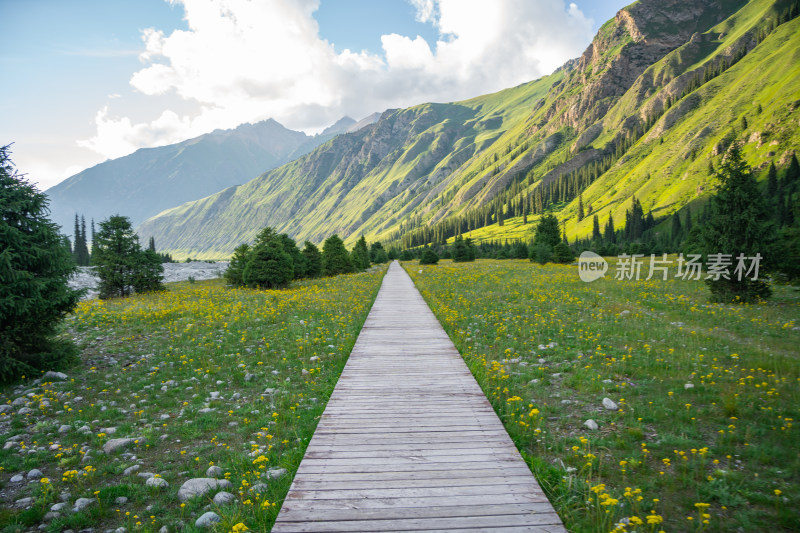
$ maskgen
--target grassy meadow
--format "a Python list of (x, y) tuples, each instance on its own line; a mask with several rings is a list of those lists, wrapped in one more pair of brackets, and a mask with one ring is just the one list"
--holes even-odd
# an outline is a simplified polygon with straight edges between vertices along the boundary
[[(583, 532), (635, 531), (660, 532), (796, 531), (800, 520), (800, 381), (800, 292), (791, 288), (776, 286), (773, 299), (761, 305), (709, 305), (708, 292), (702, 281), (615, 281), (613, 264), (605, 278), (588, 284), (580, 281), (576, 266), (536, 265), (527, 261), (479, 260), (475, 263), (442, 262), (434, 267), (407, 262), (405, 268), (453, 340), (570, 531)], [(593, 430), (583, 424), (591, 418), (599, 427)], [(604, 397), (614, 402), (604, 407)]]
[[(65, 334), (73, 336), (83, 349), (81, 365), (67, 370), (67, 381), (30, 381), (0, 390), (0, 405), (8, 405), (0, 416), (0, 490), (8, 504), (0, 509), (0, 532), (22, 531), (46, 522), (48, 531), (127, 528), (128, 532), (169, 530), (195, 531), (195, 519), (209, 509), (222, 516), (217, 531), (269, 530), (323, 410), (371, 306), (385, 271), (385, 266), (366, 273), (294, 283), (288, 291), (262, 291), (224, 288), (222, 280), (170, 284), (167, 292), (114, 300), (83, 302), (67, 321)], [(230, 480), (234, 501), (222, 506), (210, 504), (210, 497), (196, 497), (181, 504), (176, 492), (188, 478), (215, 477)], [(130, 448), (104, 455), (101, 448), (113, 438), (135, 437)], [(79, 497), (91, 500), (82, 511), (52, 513), (52, 506), (62, 501), (70, 508)], [(10, 481), (15, 474), (26, 476), (31, 469), (41, 470), (41, 478)], [(147, 477), (161, 477), (168, 485), (158, 482), (147, 485)], [(206, 473), (212, 465), (221, 468), (214, 476)]]

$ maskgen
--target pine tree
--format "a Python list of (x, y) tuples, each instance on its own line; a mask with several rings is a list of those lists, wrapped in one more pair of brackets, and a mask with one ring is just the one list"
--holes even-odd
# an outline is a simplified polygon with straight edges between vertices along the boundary
[(155, 252), (148, 253), (141, 250), (138, 238), (133, 229), (129, 217), (115, 215), (100, 223), (100, 230), (97, 234), (94, 247), (93, 262), (97, 266), (96, 272), (100, 280), (98, 287), (100, 298), (109, 298), (119, 296), (125, 297), (136, 292), (146, 292), (163, 288), (162, 281), (163, 266), (159, 257)]
[(224, 277), (227, 283), (237, 287), (244, 286), (244, 269), (249, 260), (250, 246), (245, 243), (237, 247), (234, 251), (233, 255), (225, 272)]
[(439, 257), (433, 249), (427, 246), (423, 251), (419, 260), (419, 264), (424, 265), (434, 265), (438, 263)]
[(578, 212), (577, 219), (580, 223), (584, 217), (584, 210), (582, 196), (582, 192), (580, 195), (579, 193)]
[(798, 159), (794, 153), (791, 158), (789, 166), (784, 177), (784, 180), (789, 189), (789, 190), (793, 190), (794, 185), (800, 180), (800, 164), (798, 164)]
[(771, 162), (767, 173), (767, 191), (768, 197), (770, 201), (774, 201), (778, 188), (777, 171), (773, 161)]
[(309, 241), (305, 241), (302, 253), (305, 259), (306, 271), (306, 276), (310, 278), (318, 278), (322, 273), (322, 255), (318, 248), (314, 244)]
[(684, 222), (684, 230), (687, 235), (689, 234), (692, 229), (692, 224), (691, 209), (689, 205), (686, 205), (685, 210), (686, 208), (686, 212)]
[(604, 240), (608, 243), (616, 243), (616, 234), (614, 226), (613, 216), (610, 214), (606, 225), (604, 229)]
[(305, 258), (297, 247), (296, 242), (288, 236), (289, 235), (284, 233), (279, 235), (277, 240), (279, 241), (284, 251), (288, 254), (292, 261), (293, 279), (300, 279), (306, 277), (306, 269)]
[(249, 254), (248, 261), (243, 272), (243, 280), (248, 287), (266, 289), (277, 289), (286, 287), (293, 278), (294, 272), (292, 257), (285, 251), (279, 237), (269, 241), (260, 243), (255, 245)]
[(599, 240), (601, 236), (600, 229), (599, 218), (597, 214), (593, 215), (593, 220), (592, 239), (595, 240)]
[(349, 273), (354, 271), (354, 267), (351, 260), (350, 255), (347, 251), (342, 240), (335, 234), (326, 240), (323, 246), (322, 257), (323, 274), (327, 276), (331, 276), (344, 273)]
[(36, 377), (40, 371), (59, 368), (74, 360), (78, 350), (71, 342), (54, 339), (56, 326), (77, 305), (81, 292), (69, 287), (68, 280), (76, 270), (64, 238), (58, 233), (57, 225), (47, 218), (48, 199), (15, 170), (9, 156), (9, 145), (0, 149), (0, 382), (14, 381), (24, 375)]
[(543, 244), (552, 248), (561, 241), (561, 234), (559, 224), (557, 218), (551, 213), (540, 218), (537, 225), (534, 241), (535, 244)]
[(367, 270), (370, 266), (369, 252), (365, 237), (362, 235), (354, 246), (352, 253), (352, 261), (357, 270)]
[(454, 262), (467, 262), (471, 261), (470, 256), (470, 251), (465, 241), (461, 235), (460, 235), (455, 238), (453, 245), (452, 258)]
[(154, 238), (153, 236), (150, 236), (148, 246), (148, 250), (155, 252), (156, 250)]
[(678, 211), (672, 215), (672, 222), (671, 237), (675, 245), (679, 244), (682, 239), (683, 235), (683, 230)]
[[(734, 258), (741, 254), (747, 257), (755, 257), (758, 252), (765, 257), (773, 239), (774, 228), (770, 222), (767, 203), (758, 189), (758, 185), (747, 164), (742, 157), (739, 142), (734, 142), (723, 157), (716, 174), (719, 184), (709, 204), (709, 217), (702, 230), (702, 244), (704, 254), (729, 254)], [(720, 302), (748, 302), (769, 297), (772, 291), (762, 275), (769, 270), (769, 263), (761, 263), (758, 280), (743, 275), (741, 280), (732, 274), (729, 279), (705, 279), (712, 293), (712, 300)]]

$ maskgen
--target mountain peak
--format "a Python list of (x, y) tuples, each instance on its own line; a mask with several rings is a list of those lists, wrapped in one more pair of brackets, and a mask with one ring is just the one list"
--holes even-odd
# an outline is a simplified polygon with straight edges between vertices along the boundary
[(350, 126), (357, 123), (355, 120), (348, 116), (344, 116), (332, 125), (326, 128), (322, 131), (321, 135), (335, 135), (347, 132)]

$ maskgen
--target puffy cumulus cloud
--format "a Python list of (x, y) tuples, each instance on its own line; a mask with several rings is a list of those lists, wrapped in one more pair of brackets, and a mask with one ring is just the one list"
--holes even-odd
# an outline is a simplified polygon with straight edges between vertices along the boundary
[(167, 110), (152, 122), (134, 123), (126, 117), (110, 118), (106, 108), (97, 114), (97, 135), (81, 144), (113, 158), (139, 147), (170, 143), (218, 128), (230, 128), (244, 122), (273, 118), (290, 128), (317, 131), (346, 114), (357, 119), (376, 111), (431, 101), (454, 101), (502, 89), (548, 74), (566, 60), (579, 55), (591, 39), (591, 23), (574, 4), (567, 5), (561, 0), (409, 0), (416, 10), (416, 20), (434, 25), (441, 37), (433, 44), (420, 37), (394, 34), (381, 36), (382, 54), (339, 50), (319, 36), (319, 27), (313, 15), (318, 6), (318, 0), (170, 0), (183, 5), (188, 28), (168, 34), (152, 28), (142, 32), (145, 49), (140, 58), (145, 66), (131, 77), (131, 85), (145, 95), (173, 94), (200, 105), (200, 113), (184, 117)]

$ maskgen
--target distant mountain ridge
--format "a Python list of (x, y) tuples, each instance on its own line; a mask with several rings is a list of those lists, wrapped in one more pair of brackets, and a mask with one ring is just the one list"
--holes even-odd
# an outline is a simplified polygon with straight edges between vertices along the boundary
[(269, 225), (296, 238), (318, 242), (336, 232), (352, 243), (358, 236), (413, 245), (443, 241), (460, 232), (477, 238), (530, 239), (532, 225), (525, 215), (534, 217), (546, 210), (555, 213), (571, 238), (591, 234), (594, 214), (603, 226), (611, 216), (619, 228), (634, 197), (657, 218), (675, 213), (687, 205), (704, 202), (714, 185), (708, 169), (715, 157), (733, 141), (743, 142), (745, 158), (756, 169), (785, 164), (800, 145), (800, 19), (784, 14), (797, 12), (797, 0), (642, 0), (623, 9), (603, 25), (584, 54), (546, 77), (502, 91), (451, 104), (428, 104), (384, 112), (376, 123), (334, 138), (308, 154), (240, 185), (166, 211), (144, 222), (138, 230), (178, 256), (226, 257), (237, 244), (250, 241), (260, 228)]
[(51, 218), (62, 227), (62, 233), (71, 234), (76, 213), (98, 222), (114, 213), (129, 216), (135, 225), (168, 208), (212, 194), (229, 187), (243, 183), (262, 173), (299, 157), (353, 125), (356, 121), (348, 118), (338, 122), (340, 131), (333, 127), (314, 137), (288, 129), (272, 119), (227, 130), (218, 130), (178, 143), (161, 147), (140, 149), (130, 155), (107, 161), (85, 170), (44, 191), (50, 199)]

